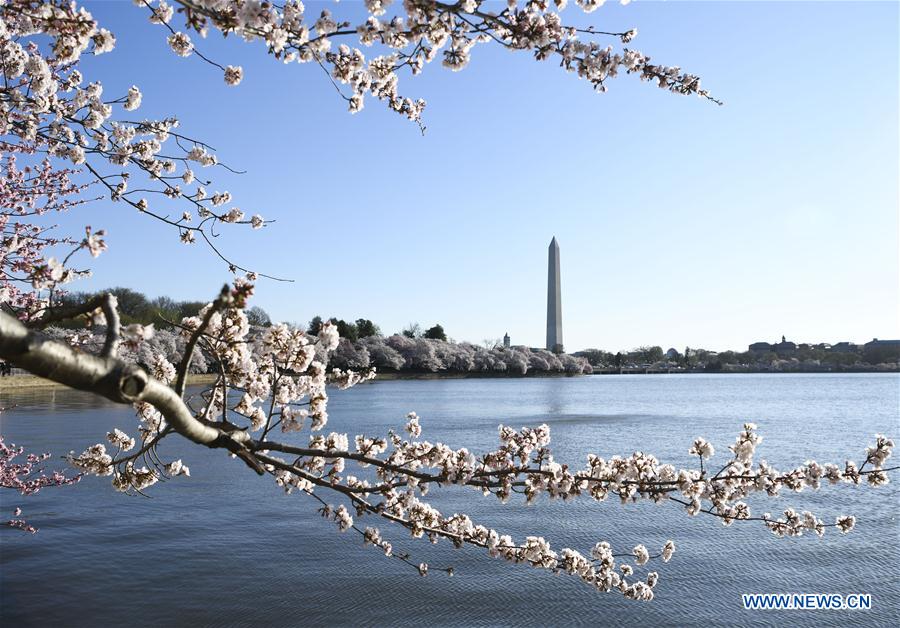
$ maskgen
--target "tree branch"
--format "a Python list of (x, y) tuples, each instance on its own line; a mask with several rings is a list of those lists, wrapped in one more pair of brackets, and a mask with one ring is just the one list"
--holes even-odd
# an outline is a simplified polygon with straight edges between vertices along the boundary
[(249, 440), (247, 433), (238, 429), (228, 431), (204, 423), (195, 418), (181, 397), (171, 388), (151, 377), (141, 368), (110, 356), (102, 357), (81, 352), (63, 343), (51, 340), (39, 333), (28, 329), (24, 324), (5, 312), (0, 312), (0, 357), (10, 361), (34, 374), (76, 389), (95, 393), (117, 403), (132, 404), (139, 402), (149, 403), (158, 410), (175, 431), (193, 442), (212, 448), (225, 448), (235, 454), (258, 473), (263, 474), (262, 466), (243, 444)]

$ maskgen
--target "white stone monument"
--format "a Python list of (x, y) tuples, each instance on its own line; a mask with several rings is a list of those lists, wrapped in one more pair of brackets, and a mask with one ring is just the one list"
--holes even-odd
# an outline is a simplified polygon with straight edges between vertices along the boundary
[(557, 353), (563, 353), (563, 343), (561, 313), (560, 262), (560, 255), (559, 246), (554, 236), (549, 246), (548, 259), (548, 289), (547, 312), (547, 327), (546, 346), (547, 350)]

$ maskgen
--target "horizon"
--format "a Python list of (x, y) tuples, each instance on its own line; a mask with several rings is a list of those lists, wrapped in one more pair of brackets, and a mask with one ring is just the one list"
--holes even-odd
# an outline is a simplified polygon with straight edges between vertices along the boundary
[[(249, 47), (214, 35), (203, 41), (204, 50), (224, 62), (245, 66), (246, 79), (233, 89), (196, 60), (174, 57), (157, 29), (134, 23), (136, 7), (91, 1), (88, 8), (120, 38), (116, 53), (84, 60), (111, 93), (125, 92), (124, 69), (141, 59), (142, 116), (171, 114), (167, 93), (180, 93), (182, 132), (211, 141), (224, 162), (248, 174), (220, 179), (242, 209), (278, 221), (257, 233), (223, 233), (216, 242), (232, 257), (261, 271), (294, 278), (293, 285), (262, 280), (250, 305), (260, 305), (276, 320), (307, 321), (316, 314), (377, 321), (386, 329), (401, 329), (410, 322), (441, 322), (454, 338), (497, 338), (507, 331), (517, 344), (542, 347), (546, 320), (546, 244), (554, 234), (560, 243), (564, 337), (567, 348), (659, 346), (728, 349), (783, 335), (802, 343), (900, 337), (900, 281), (897, 207), (900, 99), (896, 83), (882, 78), (898, 75), (897, 4), (688, 3), (611, 5), (588, 17), (572, 10), (572, 20), (624, 29), (639, 24), (638, 46), (656, 60), (696, 72), (725, 106), (670, 94), (624, 75), (602, 96), (557, 69), (498, 50), (479, 50), (464, 73), (437, 69), (401, 81), (402, 92), (426, 98), (425, 134), (374, 103), (351, 117), (315, 68), (273, 64)], [(182, 246), (171, 232), (102, 200), (110, 249), (77, 291), (119, 285), (180, 300), (211, 299), (228, 275), (208, 249)], [(348, 150), (350, 143), (421, 158), (374, 161), (368, 149)], [(256, 111), (262, 94), (267, 108), (247, 125), (235, 123), (248, 111)], [(277, 137), (266, 150), (244, 153), (260, 137)], [(446, 181), (457, 169), (467, 173), (463, 184), (447, 190)], [(834, 32), (853, 54), (834, 54)], [(155, 260), (141, 268), (134, 259)]]

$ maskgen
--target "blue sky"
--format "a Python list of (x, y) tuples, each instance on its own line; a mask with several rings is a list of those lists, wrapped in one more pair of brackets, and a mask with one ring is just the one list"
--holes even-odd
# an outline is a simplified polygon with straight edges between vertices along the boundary
[[(561, 245), (564, 341), (569, 351), (593, 346), (616, 350), (647, 344), (727, 349), (786, 335), (795, 341), (856, 341), (899, 336), (898, 225), (898, 3), (636, 2), (624, 8), (611, 3), (587, 17), (573, 5), (563, 13), (571, 21), (618, 31), (634, 26), (641, 31), (633, 46), (659, 61), (695, 72), (725, 106), (672, 95), (626, 75), (612, 82), (608, 94), (594, 94), (589, 85), (549, 63), (489, 46), (476, 47), (469, 68), (454, 74), (434, 63), (418, 78), (403, 77), (401, 93), (427, 99), (427, 135), (371, 99), (361, 114), (349, 115), (318, 67), (277, 64), (261, 47), (213, 35), (198, 45), (218, 62), (244, 66), (245, 80), (236, 88), (226, 87), (219, 73), (196, 58), (180, 59), (168, 51), (164, 33), (128, 2), (87, 2), (89, 9), (118, 36), (117, 50), (86, 63), (89, 78), (103, 79), (107, 94), (120, 94), (136, 83), (144, 93), (142, 116), (179, 115), (183, 132), (215, 145), (220, 158), (247, 175), (215, 174), (240, 208), (278, 221), (264, 230), (230, 229), (219, 240), (230, 256), (263, 272), (290, 276), (295, 283), (259, 282), (256, 301), (277, 319), (304, 322), (315, 314), (370, 318), (392, 333), (412, 321), (443, 324), (453, 338), (477, 342), (509, 332), (515, 344), (544, 344), (547, 246), (553, 235)], [(83, 289), (122, 285), (179, 299), (209, 298), (229, 274), (203, 246), (186, 247), (165, 227), (147, 221), (121, 205), (102, 202), (90, 222), (108, 227), (110, 248)], [(323, 4), (341, 12), (348, 4), (306, 2), (310, 14)]]

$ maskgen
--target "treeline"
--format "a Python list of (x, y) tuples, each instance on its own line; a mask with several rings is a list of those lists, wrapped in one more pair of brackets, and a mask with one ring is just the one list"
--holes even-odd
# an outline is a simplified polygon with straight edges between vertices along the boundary
[(363, 369), (371, 366), (383, 370), (401, 372), (436, 372), (502, 374), (521, 376), (532, 374), (556, 373), (573, 375), (592, 372), (592, 367), (585, 358), (566, 354), (556, 354), (543, 349), (533, 349), (522, 346), (480, 346), (465, 342), (457, 343), (445, 340), (396, 334), (387, 337), (369, 336), (353, 341), (343, 337), (332, 358), (332, 364), (339, 368)]
[[(423, 373), (445, 372), (458, 374), (475, 373), (521, 376), (553, 373), (573, 375), (593, 372), (587, 358), (567, 354), (556, 354), (543, 349), (534, 349), (522, 346), (505, 347), (498, 341), (486, 341), (484, 346), (450, 340), (443, 326), (438, 323), (426, 329), (417, 323), (412, 323), (399, 332), (388, 336), (383, 336), (379, 327), (369, 319), (361, 319), (351, 322), (336, 318), (329, 318), (336, 326), (341, 337), (339, 345), (331, 358), (331, 365), (338, 368), (356, 370), (374, 367), (381, 371)], [(316, 335), (325, 319), (315, 315), (306, 327), (308, 333)]]
[[(382, 371), (410, 373), (429, 373), (446, 372), (458, 374), (475, 373), (522, 376), (533, 374), (579, 374), (593, 372), (590, 364), (586, 358), (520, 346), (504, 347), (498, 342), (486, 342), (484, 346), (450, 340), (440, 323), (424, 330), (418, 323), (412, 323), (399, 332), (385, 337), (378, 326), (370, 320), (361, 318), (351, 322), (336, 318), (329, 318), (337, 327), (341, 340), (329, 363), (330, 367), (359, 370), (374, 367)], [(156, 331), (153, 337), (144, 343), (138, 352), (125, 353), (123, 357), (152, 370), (154, 357), (160, 355), (174, 364), (180, 362), (186, 342), (176, 325), (185, 317), (195, 316), (206, 303), (198, 301), (176, 301), (167, 297), (149, 298), (139, 292), (126, 288), (114, 288), (101, 293), (110, 293), (117, 297), (122, 324), (154, 324)], [(98, 350), (103, 344), (104, 328), (85, 329), (82, 321), (67, 321), (65, 325), (46, 330), (49, 335), (77, 343), (88, 350)], [(272, 322), (266, 311), (258, 306), (245, 310), (255, 337), (259, 337)], [(191, 368), (194, 373), (216, 372), (217, 364), (213, 356), (200, 349), (195, 354)], [(313, 340), (327, 319), (315, 315), (305, 327), (305, 332)], [(67, 305), (81, 303), (98, 293), (72, 293), (64, 297)]]
[[(207, 301), (177, 301), (166, 296), (151, 298), (130, 288), (117, 287), (93, 293), (77, 292), (64, 294), (60, 299), (62, 306), (80, 304), (99, 294), (112, 294), (117, 298), (119, 315), (123, 325), (134, 324), (153, 325), (158, 329), (168, 329), (179, 323), (183, 318), (196, 315), (198, 311), (208, 303)], [(271, 319), (263, 308), (256, 306), (245, 310), (251, 325), (266, 326), (271, 325)], [(83, 321), (74, 320), (60, 323), (61, 327), (72, 329), (84, 327)]]
[(838, 350), (807, 345), (801, 345), (789, 351), (727, 351), (719, 352), (702, 349), (687, 348), (682, 352), (674, 351), (664, 352), (660, 346), (642, 346), (627, 352), (613, 353), (599, 349), (590, 349), (577, 352), (573, 355), (586, 359), (594, 368), (635, 368), (648, 367), (657, 368), (674, 367), (689, 370), (723, 371), (746, 370), (789, 370), (796, 369), (821, 370), (830, 369), (835, 370), (870, 367), (897, 363), (900, 359), (900, 350), (895, 346), (864, 345), (856, 346), (854, 350)]

